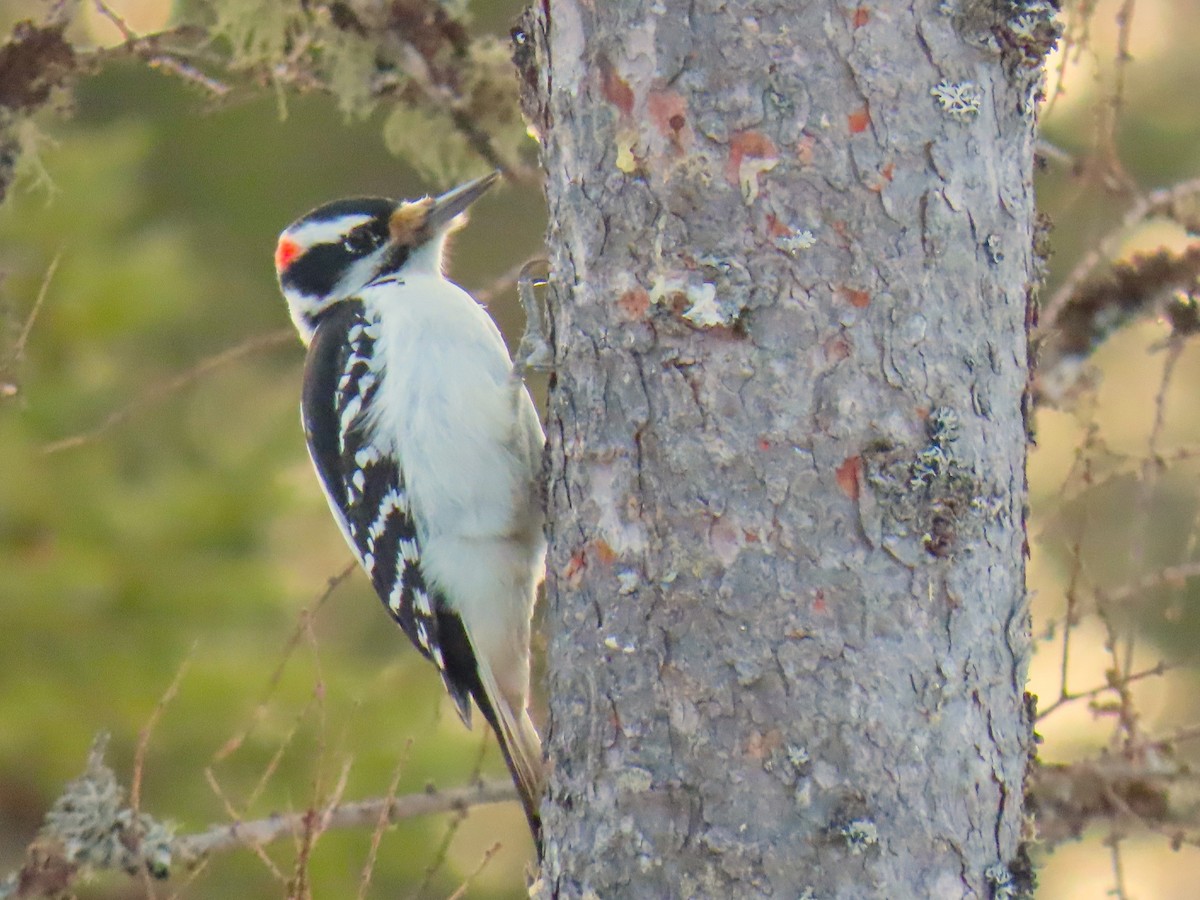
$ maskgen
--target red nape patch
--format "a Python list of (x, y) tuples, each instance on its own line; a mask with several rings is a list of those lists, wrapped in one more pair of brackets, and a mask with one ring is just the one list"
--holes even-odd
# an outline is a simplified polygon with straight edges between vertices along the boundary
[(285, 237), (280, 239), (275, 252), (275, 267), (278, 273), (284, 271), (295, 259), (301, 253), (301, 247), (295, 242), (290, 239)]

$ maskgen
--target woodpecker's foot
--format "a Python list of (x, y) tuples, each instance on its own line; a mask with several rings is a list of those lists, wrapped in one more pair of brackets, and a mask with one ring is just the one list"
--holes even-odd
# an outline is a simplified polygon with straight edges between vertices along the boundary
[(526, 318), (525, 329), (515, 355), (514, 372), (520, 379), (530, 372), (548, 373), (553, 370), (553, 352), (545, 330), (545, 307), (535, 288), (546, 285), (549, 265), (545, 257), (528, 261), (520, 271), (517, 282), (519, 298)]

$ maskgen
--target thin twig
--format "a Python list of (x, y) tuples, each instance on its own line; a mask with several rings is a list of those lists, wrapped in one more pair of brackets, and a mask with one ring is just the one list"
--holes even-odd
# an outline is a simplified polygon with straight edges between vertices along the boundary
[(183, 80), (197, 85), (213, 95), (219, 99), (226, 97), (233, 89), (229, 86), (208, 75), (193, 65), (168, 54), (161, 53), (147, 56), (146, 61), (151, 68), (163, 70), (177, 76)]
[(1106, 841), (1110, 849), (1110, 857), (1115, 885), (1109, 893), (1118, 900), (1129, 900), (1125, 882), (1124, 870), (1121, 852), (1122, 835), (1113, 829)]
[(367, 857), (361, 873), (357, 900), (366, 900), (367, 895), (384, 832), (388, 824), (388, 811), (396, 799), (397, 791), (414, 742), (409, 738), (394, 771), (385, 798), (385, 804), (381, 804), (378, 817), (372, 835)]
[[(437, 873), (445, 863), (452, 842), (467, 817), (467, 809), (457, 811), (451, 818), (436, 851), (432, 854), (423, 874), (423, 880), (410, 895), (411, 900), (420, 900), (432, 884)], [(471, 775), (471, 781), (476, 782), (480, 781), (480, 774), (488, 743), (488, 735), (484, 733)]]
[(159, 385), (148, 390), (111, 413), (97, 425), (83, 432), (57, 440), (43, 446), (42, 453), (48, 455), (87, 444), (96, 440), (112, 429), (130, 419), (147, 407), (161, 401), (195, 382), (209, 373), (227, 364), (266, 348), (283, 344), (295, 339), (293, 328), (287, 327), (259, 335), (203, 359), (185, 371)]
[(185, 26), (149, 35), (139, 35), (132, 30), (122, 17), (101, 0), (93, 0), (96, 9), (118, 29), (124, 41), (118, 50), (141, 57), (152, 68), (161, 69), (176, 75), (182, 79), (198, 85), (218, 98), (223, 98), (231, 92), (230, 87), (201, 71), (193, 65), (178, 58), (180, 50), (165, 51), (159, 46), (164, 38), (188, 36), (199, 37), (202, 33), (193, 26)]
[(468, 875), (460, 885), (446, 900), (461, 900), (465, 895), (470, 884), (483, 870), (503, 845), (498, 841), (494, 843), (485, 851), (480, 863), (473, 872)]
[[(298, 847), (291, 886), (291, 896), (304, 900), (312, 895), (308, 884), (309, 876), (309, 864), (312, 852), (317, 842), (327, 829), (330, 816), (341, 800), (349, 777), (351, 761), (347, 759), (343, 761), (342, 769), (337, 783), (324, 810), (318, 810), (315, 805), (303, 815), (304, 828), (299, 838)], [(314, 794), (321, 793), (320, 772), (314, 781)]]
[(94, 0), (94, 5), (99, 13), (111, 22), (119, 31), (127, 44), (132, 44), (138, 40), (138, 36), (130, 29), (122, 17), (101, 0)]
[(156, 705), (148, 720), (139, 733), (139, 738), (134, 758), (134, 764), (130, 792), (130, 807), (136, 814), (140, 808), (140, 797), (146, 757), (148, 751), (150, 739), (157, 724), (168, 706), (177, 694), (183, 679), (196, 653), (199, 644), (198, 640), (192, 646), (180, 664), (172, 681)]
[(23, 359), (33, 327), (48, 293), (49, 287), (61, 260), (62, 250), (60, 249), (52, 259), (46, 271), (33, 306), (15, 342), (12, 353), (14, 363), (20, 363)]
[(270, 700), (281, 681), (286, 666), (304, 636), (309, 634), (310, 622), (338, 588), (359, 567), (352, 561), (336, 574), (329, 577), (321, 593), (311, 605), (300, 612), (300, 620), (285, 644), (281, 657), (253, 714), (250, 723), (243, 730), (227, 741), (213, 756), (210, 766), (220, 763), (239, 748), (266, 714)]
[[(1040, 722), (1068, 703), (1098, 696), (1103, 693), (1117, 689), (1118, 685), (1111, 682), (1084, 691), (1071, 693), (1064, 693), (1046, 708), (1038, 711), (1037, 721)], [(1121, 679), (1119, 685), (1123, 686), (1145, 678), (1163, 675), (1174, 667), (1164, 661), (1160, 661), (1156, 666), (1132, 674), (1125, 678)]]
[[(1159, 388), (1154, 398), (1154, 416), (1147, 442), (1147, 449), (1135, 500), (1134, 515), (1130, 538), (1129, 560), (1131, 573), (1136, 577), (1142, 572), (1145, 562), (1146, 537), (1150, 524), (1152, 498), (1161, 468), (1159, 457), (1159, 443), (1166, 425), (1166, 403), (1173, 376), (1184, 349), (1185, 341), (1176, 335), (1170, 340), (1162, 371)], [(1133, 669), (1137, 630), (1131, 622), (1125, 625), (1124, 659), (1118, 660), (1114, 649), (1114, 660), (1117, 664), (1117, 669), (1127, 680)]]

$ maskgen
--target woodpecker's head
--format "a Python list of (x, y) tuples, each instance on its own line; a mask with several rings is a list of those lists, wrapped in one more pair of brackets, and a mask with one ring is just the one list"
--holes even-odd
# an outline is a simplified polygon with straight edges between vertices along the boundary
[(403, 273), (440, 274), (445, 237), (463, 223), (462, 213), (495, 182), (498, 172), (463, 184), (435, 198), (426, 197), (415, 201), (395, 201), (383, 198), (357, 198), (336, 201), (317, 208), (292, 224), (281, 234), (275, 252), (276, 271), (293, 320), (305, 344), (312, 338), (319, 315), (341, 300), (353, 297), (370, 284)]

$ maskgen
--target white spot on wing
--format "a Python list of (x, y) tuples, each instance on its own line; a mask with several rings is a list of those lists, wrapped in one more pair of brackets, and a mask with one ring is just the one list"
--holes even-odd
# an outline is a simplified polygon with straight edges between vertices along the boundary
[(361, 409), (361, 397), (355, 396), (349, 399), (340, 416), (340, 429), (343, 434), (348, 431), (351, 424)]
[(388, 607), (394, 614), (399, 614), (402, 602), (403, 584), (402, 578), (398, 577), (388, 598)]
[(432, 616), (428, 595), (425, 590), (418, 589), (414, 591), (414, 598), (416, 607), (420, 613), (427, 617)]

